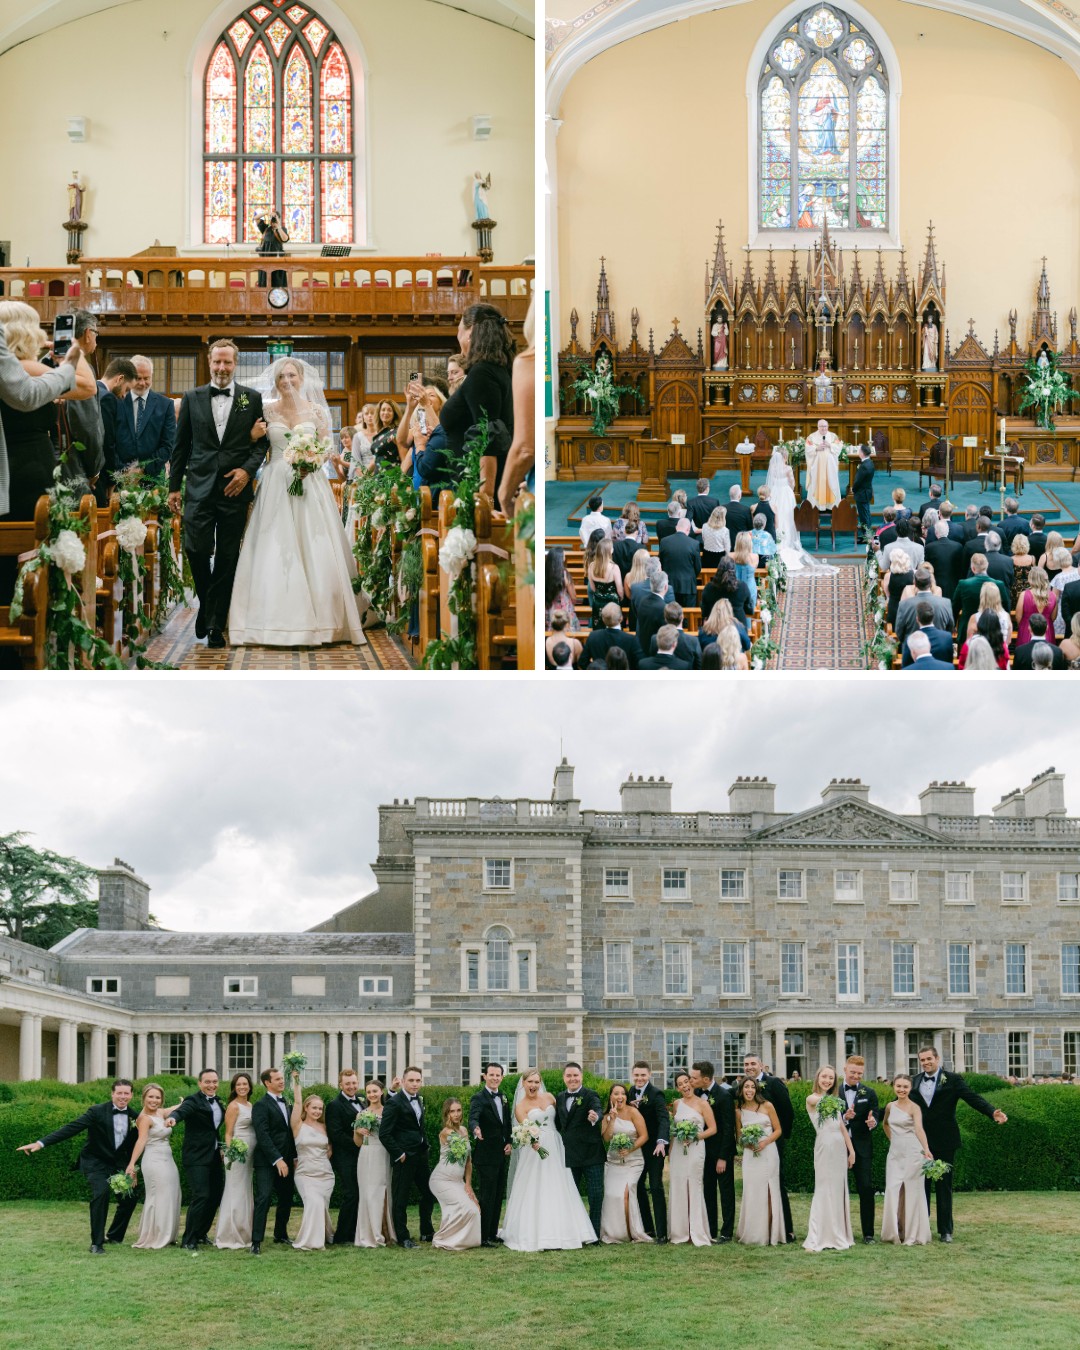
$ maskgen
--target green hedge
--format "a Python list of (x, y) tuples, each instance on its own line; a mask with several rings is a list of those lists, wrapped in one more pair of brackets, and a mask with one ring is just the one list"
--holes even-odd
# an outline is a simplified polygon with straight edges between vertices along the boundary
[[(1000, 1127), (961, 1104), (958, 1114), (963, 1146), (957, 1157), (954, 1184), (960, 1190), (1080, 1190), (1080, 1085), (1034, 1085), (1012, 1088), (989, 1075), (969, 1075), (965, 1080), (1008, 1114), (1009, 1123)], [(74, 1085), (45, 1080), (23, 1083), (0, 1083), (0, 1199), (86, 1199), (85, 1183), (72, 1169), (84, 1141), (82, 1136), (29, 1157), (15, 1152), (16, 1147), (39, 1138), (81, 1114), (88, 1105), (108, 1099), (110, 1088), (108, 1079)], [(805, 1110), (810, 1083), (790, 1084), (796, 1122), (787, 1153), (788, 1185), (792, 1191), (812, 1191), (814, 1134)], [(463, 1087), (432, 1086), (424, 1088), (426, 1126), (433, 1164), (436, 1159), (442, 1106), (448, 1097), (461, 1098), (467, 1117), (469, 1100), (479, 1085)], [(196, 1088), (195, 1079), (158, 1076), (169, 1105)], [(887, 1141), (879, 1128), (874, 1135), (874, 1180), (879, 1191), (884, 1187)], [(585, 1085), (597, 1091), (606, 1104), (610, 1081), (585, 1074)], [(546, 1088), (553, 1093), (562, 1089), (561, 1073), (548, 1070), (542, 1074)], [(891, 1088), (874, 1083), (881, 1109), (894, 1097)], [(336, 1086), (320, 1084), (311, 1089), (328, 1101), (337, 1093)], [(504, 1078), (503, 1091), (512, 1100), (519, 1076)], [(172, 1145), (179, 1164), (182, 1126), (174, 1134)], [(136, 1103), (143, 1081), (136, 1082)], [(255, 1099), (262, 1095), (261, 1085), (255, 1089)], [(678, 1094), (668, 1090), (669, 1102)]]

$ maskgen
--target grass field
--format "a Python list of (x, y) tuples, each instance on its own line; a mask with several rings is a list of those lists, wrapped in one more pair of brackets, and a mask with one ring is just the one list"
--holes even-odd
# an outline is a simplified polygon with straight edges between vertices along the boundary
[[(1076, 1194), (958, 1194), (955, 1243), (911, 1249), (858, 1245), (847, 1253), (812, 1254), (792, 1248), (611, 1247), (564, 1253), (519, 1254), (500, 1249), (451, 1254), (427, 1248), (300, 1253), (270, 1244), (259, 1259), (245, 1252), (140, 1252), (111, 1246), (103, 1258), (89, 1255), (86, 1209), (67, 1202), (12, 1203), (0, 1206), (0, 1344), (7, 1350), (119, 1350), (147, 1346), (305, 1350), (339, 1344), (355, 1347), (431, 1346), (512, 1347), (524, 1341), (543, 1347), (739, 1344), (756, 1347), (948, 1350), (1045, 1350), (1078, 1346), (1080, 1211)], [(792, 1196), (798, 1233), (805, 1235), (809, 1197)]]

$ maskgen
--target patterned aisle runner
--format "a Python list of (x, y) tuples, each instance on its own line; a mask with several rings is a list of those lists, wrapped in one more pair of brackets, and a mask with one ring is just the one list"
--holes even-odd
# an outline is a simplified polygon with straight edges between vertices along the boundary
[(780, 649), (776, 659), (775, 669), (865, 669), (859, 650), (866, 637), (861, 564), (839, 562), (837, 573), (829, 575), (801, 576), (797, 573), (790, 573), (784, 605)]

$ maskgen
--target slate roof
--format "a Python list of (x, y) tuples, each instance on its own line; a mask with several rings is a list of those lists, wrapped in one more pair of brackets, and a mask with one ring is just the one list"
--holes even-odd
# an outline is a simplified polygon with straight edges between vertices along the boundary
[(77, 957), (137, 956), (149, 961), (235, 955), (249, 960), (280, 956), (308, 959), (324, 957), (376, 958), (414, 955), (413, 933), (385, 933), (367, 934), (310, 932), (288, 933), (187, 933), (160, 931), (126, 931), (83, 929), (73, 934), (53, 949), (66, 958)]

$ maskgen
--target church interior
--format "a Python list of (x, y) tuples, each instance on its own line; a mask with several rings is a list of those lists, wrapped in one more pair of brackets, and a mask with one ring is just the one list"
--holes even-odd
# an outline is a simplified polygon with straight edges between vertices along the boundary
[[(8, 132), (0, 146), (0, 298), (30, 305), (51, 337), (57, 318), (77, 310), (92, 314), (98, 332), (93, 371), (99, 379), (116, 358), (149, 358), (154, 391), (176, 401), (209, 380), (209, 342), (226, 337), (238, 346), (236, 380), (251, 384), (275, 357), (295, 355), (315, 369), (325, 390), (335, 447), (366, 404), (390, 404), (400, 418), (409, 380), (445, 379), (464, 311), (480, 303), (497, 308), (521, 352), (534, 281), (534, 6), (530, 0), (270, 0), (255, 5), (239, 0), (66, 0), (32, 6), (0, 0), (0, 106)], [(167, 601), (170, 574), (184, 565), (179, 518), (143, 501), (147, 554), (130, 567), (112, 537), (118, 513), (109, 496), (76, 500), (71, 511), (86, 539), (87, 564), (69, 577), (98, 662), (203, 669), (411, 669), (458, 623), (437, 552), (453, 522), (453, 505), (414, 481), (415, 505), (381, 531), (366, 518), (349, 520), (359, 557), (378, 567), (385, 604), (365, 646), (210, 648), (196, 643), (192, 607)], [(487, 580), (460, 664), (531, 667), (532, 615), (525, 528), (487, 497), (468, 504), (482, 546), (510, 564)], [(58, 641), (48, 626), (50, 583), (43, 567), (33, 574), (21, 616), (0, 609), (0, 660), (32, 668), (49, 663)], [(23, 557), (49, 543), (47, 521), (0, 522), (0, 554)], [(259, 223), (277, 210), (287, 241), (271, 268), (256, 252), (266, 240)], [(344, 517), (351, 487), (338, 480), (334, 495)]]
[[(545, 414), (547, 542), (565, 546), (570, 567), (580, 567), (579, 527), (598, 493), (610, 518), (635, 501), (652, 537), (675, 492), (707, 478), (711, 497), (726, 504), (733, 484), (754, 495), (779, 444), (793, 470), (802, 547), (838, 568), (831, 580), (790, 578), (755, 666), (864, 669), (900, 662), (878, 610), (851, 492), (859, 445), (868, 446), (875, 470), (870, 525), (877, 532), (898, 488), (913, 510), (936, 484), (961, 519), (969, 505), (987, 506), (998, 523), (1011, 497), (1072, 544), (1080, 516), (1080, 346), (1076, 335), (1080, 293), (1080, 151), (1073, 130), (1080, 104), (1080, 18), (1055, 0), (844, 4), (601, 3), (549, 0), (546, 59), (547, 266), (550, 283), (551, 360)], [(821, 512), (806, 498), (804, 442), (823, 417), (839, 441), (840, 504)], [(589, 396), (598, 368), (608, 372), (607, 403)], [(706, 616), (687, 606), (685, 627), (694, 630)]]

